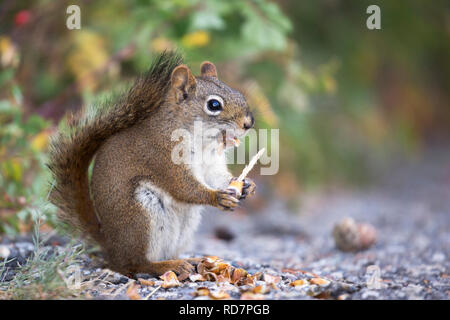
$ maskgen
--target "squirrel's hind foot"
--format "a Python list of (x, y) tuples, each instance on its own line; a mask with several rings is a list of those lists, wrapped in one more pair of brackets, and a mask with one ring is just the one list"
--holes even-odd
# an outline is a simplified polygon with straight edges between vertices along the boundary
[(192, 258), (190, 259), (181, 259), (160, 261), (154, 262), (150, 262), (135, 268), (131, 274), (135, 275), (140, 273), (149, 274), (153, 276), (158, 277), (169, 271), (175, 272), (179, 280), (184, 280), (190, 276), (188, 275), (195, 273), (195, 266), (193, 266), (197, 264), (202, 260), (197, 260), (197, 258)]

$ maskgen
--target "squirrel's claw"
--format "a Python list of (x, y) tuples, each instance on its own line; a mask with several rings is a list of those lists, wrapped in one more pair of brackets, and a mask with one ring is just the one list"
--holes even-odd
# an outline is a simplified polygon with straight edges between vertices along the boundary
[(225, 211), (232, 211), (239, 206), (239, 201), (240, 200), (235, 197), (235, 193), (231, 190), (221, 190), (217, 192), (217, 199), (218, 203), (217, 207), (222, 210)]

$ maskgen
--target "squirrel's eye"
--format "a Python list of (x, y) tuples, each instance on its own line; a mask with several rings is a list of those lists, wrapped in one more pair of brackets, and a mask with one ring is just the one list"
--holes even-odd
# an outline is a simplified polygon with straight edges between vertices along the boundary
[(218, 96), (209, 96), (207, 100), (204, 108), (206, 113), (210, 115), (218, 115), (223, 109), (223, 99)]
[(221, 105), (219, 101), (215, 99), (212, 99), (208, 101), (208, 109), (211, 111), (217, 111), (221, 109)]

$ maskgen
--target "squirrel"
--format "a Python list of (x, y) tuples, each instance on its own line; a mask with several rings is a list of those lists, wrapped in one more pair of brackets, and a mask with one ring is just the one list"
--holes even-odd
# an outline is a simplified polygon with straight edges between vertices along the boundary
[[(230, 148), (238, 137), (245, 135), (254, 124), (254, 118), (242, 93), (219, 81), (215, 64), (208, 61), (201, 63), (201, 76), (194, 76), (179, 54), (174, 52), (164, 52), (155, 59), (148, 72), (138, 78), (127, 92), (118, 99), (109, 110), (89, 119), (85, 117), (69, 125), (69, 134), (59, 133), (51, 140), (48, 165), (55, 181), (48, 199), (59, 208), (59, 217), (73, 226), (89, 239), (99, 244), (110, 269), (128, 275), (143, 273), (159, 276), (170, 270), (186, 277), (203, 258), (178, 259), (181, 253), (191, 248), (193, 236), (200, 222), (202, 208), (207, 205), (224, 210), (233, 210), (240, 205), (240, 201), (255, 193), (255, 184), (251, 179), (245, 178), (242, 195), (235, 193), (226, 187), (234, 178), (227, 169), (225, 153), (221, 152), (221, 145)], [(201, 121), (205, 128), (218, 128), (218, 134), (204, 137), (212, 147), (208, 152), (209, 163), (173, 163), (171, 155), (176, 142), (170, 136), (174, 130), (183, 129), (193, 134), (195, 121)], [(92, 161), (94, 163), (90, 180), (88, 173)], [(191, 153), (205, 151), (192, 149)]]

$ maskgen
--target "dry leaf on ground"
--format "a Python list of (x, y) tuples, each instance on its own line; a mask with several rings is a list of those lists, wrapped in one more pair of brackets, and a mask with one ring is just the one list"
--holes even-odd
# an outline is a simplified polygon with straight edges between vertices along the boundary
[(330, 282), (330, 281), (325, 279), (316, 277), (317, 278), (314, 278), (310, 279), (310, 283), (313, 284), (321, 286), (327, 286)]
[(249, 292), (245, 292), (241, 295), (240, 299), (243, 300), (264, 300), (265, 298), (265, 296), (261, 294), (256, 294), (250, 291)]
[(176, 275), (173, 271), (169, 271), (160, 276), (160, 278), (164, 281), (163, 284), (161, 286), (164, 288), (170, 288), (180, 286), (180, 283)]
[(290, 286), (294, 286), (294, 287), (298, 286), (302, 286), (307, 285), (310, 283), (306, 280), (304, 279), (301, 279), (293, 281), (290, 283)]
[(138, 290), (139, 286), (134, 282), (130, 284), (126, 292), (126, 295), (132, 300), (140, 300), (142, 299), (138, 292)]
[(137, 280), (141, 283), (140, 284), (147, 286), (154, 286), (155, 284), (155, 282), (153, 281), (140, 278)]

